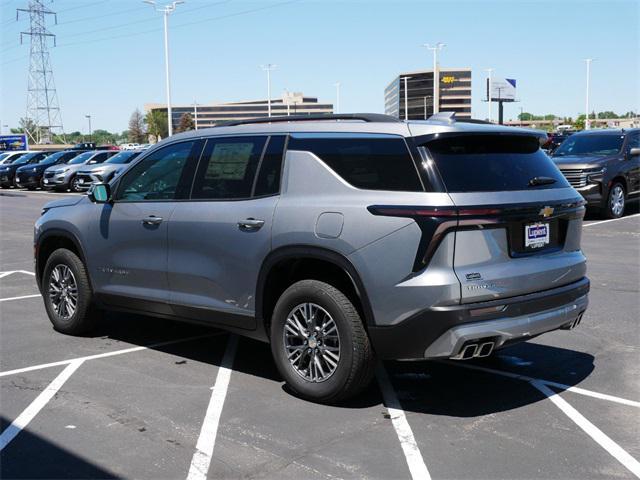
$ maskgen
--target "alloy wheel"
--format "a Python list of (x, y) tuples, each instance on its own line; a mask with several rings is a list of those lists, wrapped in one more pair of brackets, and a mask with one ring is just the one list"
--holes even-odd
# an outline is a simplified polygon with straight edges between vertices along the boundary
[(78, 303), (78, 289), (75, 277), (69, 267), (63, 264), (59, 264), (52, 269), (49, 282), (49, 298), (54, 311), (62, 319), (67, 320), (74, 316)]
[(285, 352), (290, 364), (299, 376), (310, 382), (319, 383), (327, 380), (334, 374), (340, 359), (340, 339), (337, 325), (329, 313), (319, 305), (312, 303), (303, 303), (294, 308), (287, 317), (283, 334)]
[(624, 189), (619, 185), (615, 185), (611, 192), (610, 197), (610, 208), (612, 213), (617, 217), (621, 216), (623, 212), (624, 208), (625, 201), (624, 196)]

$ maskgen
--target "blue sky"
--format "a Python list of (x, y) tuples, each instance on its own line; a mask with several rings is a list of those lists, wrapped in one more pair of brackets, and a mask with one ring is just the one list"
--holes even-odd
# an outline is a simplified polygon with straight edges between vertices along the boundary
[[(473, 76), (473, 116), (485, 119), (488, 105), (481, 101), (487, 66), (494, 68), (494, 76), (517, 78), (520, 103), (505, 107), (505, 118), (515, 118), (519, 110), (573, 116), (584, 111), (585, 65), (582, 59), (593, 56), (591, 102), (593, 110), (640, 111), (640, 0), (575, 1), (448, 1), (226, 0), (187, 0), (170, 18), (173, 103), (228, 102), (266, 97), (266, 78), (259, 66), (267, 62), (279, 65), (271, 77), (274, 98), (287, 89), (334, 102), (336, 81), (341, 81), (341, 108), (342, 112), (383, 111), (383, 90), (398, 72), (431, 67), (431, 55), (420, 45), (440, 41), (447, 44), (441, 55), (442, 67), (472, 67)], [(58, 25), (49, 27), (57, 36), (58, 47), (50, 49), (65, 131), (86, 130), (85, 114), (92, 114), (93, 127), (116, 131), (126, 130), (131, 112), (147, 103), (164, 101), (164, 73), (161, 16), (139, 0), (54, 0), (49, 7), (58, 13)], [(0, 0), (0, 123), (15, 126), (25, 111), (29, 44), (19, 45), (19, 32), (28, 29), (28, 20), (15, 21), (15, 9), (25, 7), (28, 0)]]

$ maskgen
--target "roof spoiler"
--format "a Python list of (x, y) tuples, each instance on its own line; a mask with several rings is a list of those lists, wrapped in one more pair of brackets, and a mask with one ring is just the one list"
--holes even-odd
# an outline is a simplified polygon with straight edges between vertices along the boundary
[(450, 111), (445, 111), (434, 114), (430, 117), (429, 117), (427, 121), (441, 123), (451, 125), (457, 122), (462, 123), (485, 124), (492, 124), (492, 122), (476, 119), (465, 119), (467, 118), (457, 119), (456, 116), (456, 112)]

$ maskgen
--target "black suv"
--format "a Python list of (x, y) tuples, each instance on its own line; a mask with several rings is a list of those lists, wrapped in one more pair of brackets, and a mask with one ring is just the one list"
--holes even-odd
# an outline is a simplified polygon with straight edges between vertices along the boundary
[(578, 190), (587, 202), (589, 207), (599, 210), (607, 218), (618, 218), (623, 215), (627, 201), (640, 195), (640, 129), (632, 129), (588, 130), (571, 135), (552, 153), (552, 158), (572, 186)]
[(0, 166), (0, 188), (9, 188), (15, 185), (14, 181), (17, 169), (23, 166), (36, 164), (42, 160), (50, 154), (50, 152), (38, 151), (32, 151), (21, 156), (14, 161), (12, 163)]
[(15, 175), (15, 186), (25, 188), (32, 190), (38, 187), (43, 187), (43, 174), (46, 169), (54, 165), (65, 163), (83, 152), (82, 150), (67, 150), (53, 153), (46, 157), (36, 164), (30, 164), (17, 168)]

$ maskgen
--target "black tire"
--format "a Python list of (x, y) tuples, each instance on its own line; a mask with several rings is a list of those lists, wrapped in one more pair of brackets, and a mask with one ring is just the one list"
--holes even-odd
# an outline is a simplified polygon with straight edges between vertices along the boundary
[(69, 180), (69, 188), (71, 192), (73, 192), (78, 193), (82, 191), (77, 182), (78, 180), (76, 176), (75, 176)]
[[(369, 385), (374, 374), (375, 362), (373, 351), (359, 313), (350, 300), (340, 291), (331, 285), (317, 280), (302, 280), (290, 286), (281, 296), (277, 302), (272, 316), (271, 333), (271, 349), (277, 368), (289, 387), (298, 395), (309, 400), (324, 403), (335, 403), (353, 397)], [(313, 303), (329, 314), (337, 329), (339, 340), (339, 359), (334, 371), (326, 379), (319, 381), (312, 381), (303, 377), (287, 358), (284, 335), (287, 318), (297, 307), (306, 303)], [(317, 348), (320, 352), (323, 348), (321, 341)], [(305, 340), (305, 345), (311, 345), (310, 340)], [(303, 346), (302, 350), (312, 351)], [(314, 355), (316, 341), (314, 335)]]
[(623, 184), (619, 182), (614, 182), (608, 192), (603, 211), (605, 217), (611, 219), (619, 218), (623, 216), (626, 208), (626, 190)]
[[(69, 250), (62, 248), (54, 251), (47, 260), (42, 279), (42, 291), (46, 310), (54, 329), (62, 333), (73, 335), (81, 335), (87, 333), (93, 329), (100, 319), (100, 312), (92, 306), (92, 291), (85, 266), (81, 260), (76, 254)], [(50, 292), (57, 288), (53, 270), (59, 268), (68, 268), (72, 275), (72, 279), (76, 286), (77, 296), (75, 303), (75, 310), (69, 315), (70, 311), (60, 311), (55, 305), (55, 301)], [(71, 282), (69, 281), (64, 283), (71, 293)]]

